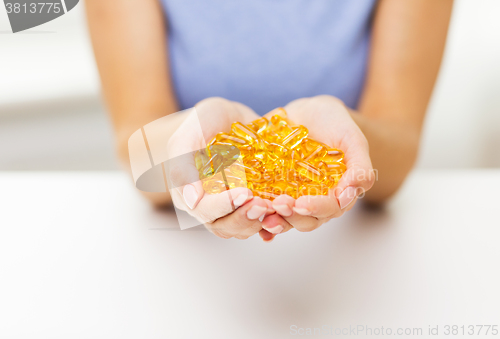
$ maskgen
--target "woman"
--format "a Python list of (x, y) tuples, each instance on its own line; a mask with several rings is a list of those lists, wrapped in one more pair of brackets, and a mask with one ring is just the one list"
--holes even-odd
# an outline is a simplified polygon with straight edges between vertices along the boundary
[[(360, 190), (366, 191), (366, 202), (382, 203), (399, 188), (415, 162), (425, 113), (439, 69), (444, 48), (453, 0), (345, 0), (235, 1), (127, 0), (114, 1), (86, 0), (88, 20), (103, 89), (116, 132), (119, 155), (127, 162), (127, 141), (131, 134), (142, 126), (163, 116), (195, 105), (202, 116), (220, 115), (212, 122), (214, 130), (224, 130), (216, 121), (230, 121), (263, 113), (283, 105), (293, 121), (305, 125), (316, 139), (336, 145), (345, 150), (348, 172), (366, 174), (345, 176), (334, 196), (295, 200), (282, 195), (271, 203), (258, 198), (235, 199), (236, 211), (214, 211), (218, 201), (205, 194), (199, 185), (187, 185), (173, 196), (174, 203), (200, 219), (207, 217), (206, 227), (220, 237), (245, 239), (258, 232), (266, 242), (293, 227), (300, 231), (311, 231), (330, 219), (341, 215), (352, 207)], [(164, 205), (171, 201), (169, 194), (147, 194), (155, 205)], [(372, 163), (378, 174), (376, 185), (372, 174)]]

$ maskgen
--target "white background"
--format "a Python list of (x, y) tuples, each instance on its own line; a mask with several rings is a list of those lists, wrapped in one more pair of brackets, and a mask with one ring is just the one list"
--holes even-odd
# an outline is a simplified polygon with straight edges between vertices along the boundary
[[(0, 170), (112, 170), (118, 168), (113, 151), (111, 127), (99, 96), (99, 81), (85, 24), (84, 4), (80, 3), (76, 8), (56, 20), (24, 32), (12, 34), (4, 6), (0, 6)], [(455, 168), (500, 167), (500, 49), (500, 0), (456, 0), (446, 54), (438, 84), (428, 113), (419, 166), (427, 168)]]

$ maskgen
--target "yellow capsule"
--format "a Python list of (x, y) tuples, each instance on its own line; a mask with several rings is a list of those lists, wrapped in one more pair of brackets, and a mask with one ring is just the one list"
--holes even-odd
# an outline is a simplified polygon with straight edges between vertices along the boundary
[(240, 155), (240, 151), (238, 147), (231, 145), (233, 144), (219, 143), (217, 142), (209, 147), (210, 154), (212, 155), (210, 159), (212, 163), (213, 168), (216, 170), (221, 167), (227, 167), (229, 166), (239, 159)]
[(202, 179), (210, 177), (215, 173), (211, 162), (207, 162), (203, 167), (199, 169), (200, 179)]
[(203, 182), (203, 189), (206, 193), (211, 194), (217, 194), (225, 191), (226, 189), (225, 183), (221, 180), (212, 180), (210, 179)]
[(288, 158), (291, 151), (290, 149), (282, 145), (276, 143), (272, 143), (272, 142), (267, 145), (268, 152), (272, 154), (278, 158)]
[(254, 195), (258, 196), (263, 199), (267, 199), (272, 201), (273, 200), (279, 196), (275, 194), (274, 193), (265, 191), (253, 190)]
[(245, 178), (243, 178), (226, 173), (225, 177), (227, 181), (227, 187), (228, 185), (229, 189), (233, 189), (239, 187), (247, 187), (247, 182)]
[(236, 122), (232, 124), (231, 129), (234, 134), (239, 137), (245, 139), (248, 143), (253, 144), (258, 138), (257, 134), (256, 133), (246, 126), (239, 122)]
[(333, 175), (342, 174), (347, 170), (346, 165), (340, 162), (327, 163), (323, 162), (318, 162), (317, 166), (321, 169), (328, 175)]
[(288, 116), (286, 111), (283, 107), (279, 107), (269, 112), (268, 115), (272, 116), (276, 116), (276, 115), (280, 117), (281, 118), (288, 119)]
[(344, 159), (344, 154), (341, 150), (333, 148), (329, 148), (328, 147), (327, 152), (322, 158), (322, 161), (327, 163), (340, 162)]
[(262, 178), (262, 174), (260, 170), (251, 167), (244, 164), (245, 163), (235, 162), (229, 169), (233, 175), (242, 177), (246, 178), (246, 181), (260, 181)]
[(310, 138), (304, 138), (300, 145), (297, 148), (301, 154), (303, 158), (307, 157), (317, 149), (321, 146), (322, 147), (326, 150), (327, 148), (328, 150), (328, 146), (322, 143)]
[(223, 192), (228, 189), (227, 188), (223, 180), (223, 178), (220, 172), (211, 177), (203, 179), (202, 180), (202, 186), (205, 192), (209, 194), (215, 194)]
[[(215, 138), (216, 142), (223, 143), (228, 143), (238, 147), (244, 146), (248, 144), (248, 142), (246, 139), (231, 135), (230, 135), (226, 133), (222, 132), (217, 134)], [(210, 144), (212, 145), (216, 143), (215, 142)]]
[(327, 150), (324, 146), (320, 145), (318, 145), (316, 149), (311, 152), (308, 156), (304, 158), (304, 161), (311, 162), (312, 162), (316, 159), (321, 159), (327, 154)]
[(303, 139), (307, 137), (308, 133), (308, 129), (303, 126), (300, 126), (295, 128), (292, 132), (283, 139), (282, 144), (287, 147), (291, 149), (295, 148), (297, 146), (301, 143)]
[(267, 152), (266, 148), (265, 141), (259, 138), (257, 139), (256, 139), (252, 145), (254, 149), (254, 157), (264, 162), (267, 160)]
[(277, 130), (271, 129), (270, 129), (263, 131), (261, 134), (262, 138), (268, 142), (279, 143), (281, 140), (281, 136), (279, 135)]
[(207, 154), (203, 150), (201, 151), (196, 151), (195, 154), (195, 165), (199, 172), (209, 161), (209, 158)]
[(325, 185), (330, 188), (336, 186), (342, 176), (342, 174), (335, 174), (333, 175), (327, 175), (326, 179), (322, 182)]
[(269, 127), (269, 121), (267, 118), (263, 117), (258, 119), (257, 119), (252, 122), (249, 125), (248, 123), (248, 127), (258, 134), (260, 134)]
[(271, 184), (272, 192), (277, 195), (281, 195), (285, 194), (293, 197), (297, 195), (298, 188), (298, 184), (289, 182), (282, 180), (280, 181), (276, 181)]
[(325, 176), (325, 174), (323, 173), (317, 168), (309, 163), (301, 161), (297, 161), (295, 165), (295, 168), (299, 175), (308, 179), (316, 182), (320, 182), (324, 180)]

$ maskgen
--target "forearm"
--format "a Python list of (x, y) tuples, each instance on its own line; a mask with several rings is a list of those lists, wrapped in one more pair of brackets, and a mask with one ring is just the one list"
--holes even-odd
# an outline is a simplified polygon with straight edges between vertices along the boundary
[(370, 155), (376, 178), (375, 184), (370, 190), (366, 192), (365, 201), (372, 203), (379, 203), (384, 201), (397, 191), (414, 165), (417, 156), (419, 143), (419, 130), (409, 125), (371, 118), (354, 111), (351, 115), (363, 132), (369, 143)]
[(398, 189), (411, 169), (417, 157), (420, 136), (427, 108), (439, 70), (446, 40), (447, 32), (453, 4), (453, 0), (380, 0), (374, 21), (372, 45), (365, 87), (357, 113), (353, 113), (353, 117), (364, 133), (368, 140), (373, 167), (378, 171), (378, 180), (365, 197), (371, 202), (382, 202)]
[[(146, 124), (173, 112), (179, 111), (171, 84), (169, 71), (164, 18), (158, 0), (120, 0), (114, 1), (86, 0), (88, 24), (101, 81), (102, 89), (115, 131), (117, 152), (125, 168), (129, 171), (128, 140), (131, 134)], [(149, 194), (145, 195), (156, 205), (168, 204), (170, 200), (169, 194)]]

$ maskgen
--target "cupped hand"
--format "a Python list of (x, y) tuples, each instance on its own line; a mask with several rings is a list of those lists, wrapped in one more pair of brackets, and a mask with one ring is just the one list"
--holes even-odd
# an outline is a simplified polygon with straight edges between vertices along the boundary
[(209, 98), (200, 102), (188, 114), (184, 121), (170, 139), (167, 146), (167, 151), (169, 160), (165, 170), (173, 201), (176, 207), (187, 212), (206, 226), (209, 231), (222, 238), (231, 238), (246, 239), (262, 230), (262, 218), (267, 214), (273, 213), (271, 206), (271, 202), (257, 197), (253, 197), (252, 193), (247, 187), (238, 187), (216, 194), (208, 194), (204, 192), (195, 163), (193, 155), (195, 151), (204, 149), (206, 145), (218, 132), (230, 130), (233, 122), (238, 121), (246, 124), (260, 117), (245, 105), (220, 98)]
[(288, 114), (289, 119), (294, 123), (306, 126), (309, 131), (309, 137), (319, 141), (329, 146), (343, 150), (345, 154), (344, 159), (347, 169), (338, 183), (336, 187), (332, 188), (327, 196), (302, 196), (296, 199), (284, 194), (278, 197), (272, 203), (273, 208), (282, 218), (278, 218), (274, 215), (266, 217), (263, 221), (263, 227), (267, 229), (279, 227), (286, 231), (293, 227), (302, 232), (308, 232), (316, 229), (324, 223), (333, 218), (339, 217), (345, 212), (352, 208), (356, 201), (358, 196), (370, 189), (374, 185), (375, 177), (370, 158), (368, 142), (360, 129), (354, 121), (345, 105), (338, 99), (331, 96), (323, 95), (310, 98), (304, 98), (293, 101), (284, 107)]

